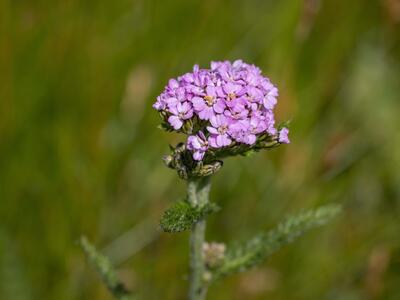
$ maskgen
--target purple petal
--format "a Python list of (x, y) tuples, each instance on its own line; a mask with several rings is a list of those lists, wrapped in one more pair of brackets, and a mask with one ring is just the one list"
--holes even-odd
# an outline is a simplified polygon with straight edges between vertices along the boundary
[(263, 104), (266, 109), (273, 109), (277, 102), (277, 100), (274, 96), (270, 96), (268, 95), (264, 98), (263, 103)]
[(219, 126), (219, 125), (218, 121), (217, 116), (213, 116), (210, 118), (210, 122), (213, 127), (218, 128)]
[(201, 145), (199, 141), (197, 136), (189, 136), (187, 142), (187, 146), (189, 150), (201, 149)]
[(184, 113), (189, 112), (191, 109), (191, 104), (190, 106), (189, 102), (183, 102), (181, 106), (182, 111), (180, 112)]
[(199, 161), (201, 161), (203, 158), (205, 154), (205, 152), (201, 151), (197, 151), (193, 153), (193, 159)]
[(182, 127), (183, 123), (180, 119), (179, 117), (175, 116), (170, 116), (168, 119), (169, 124), (176, 130), (180, 129)]
[(230, 140), (229, 138), (226, 134), (224, 135), (218, 135), (216, 139), (216, 142), (219, 147), (222, 147), (230, 145), (231, 142), (231, 138)]
[(219, 148), (219, 146), (217, 144), (216, 139), (216, 135), (213, 135), (209, 137), (208, 140), (209, 145), (214, 148)]
[(179, 86), (179, 85), (178, 81), (174, 79), (170, 79), (168, 85), (169, 88), (174, 89), (178, 88)]
[(261, 102), (262, 101), (264, 96), (263, 92), (259, 89), (255, 87), (248, 87), (247, 92), (252, 99), (257, 102)]
[(274, 85), (268, 93), (269, 96), (278, 97), (278, 90)]
[(175, 90), (175, 94), (178, 100), (180, 101), (184, 101), (186, 98), (186, 91), (184, 87), (180, 87)]
[(216, 93), (217, 97), (225, 97), (225, 94), (222, 87), (221, 86), (217, 86), (216, 89)]
[(198, 134), (199, 138), (203, 141), (206, 141), (206, 138), (203, 132), (201, 131), (199, 131)]
[(217, 69), (219, 67), (220, 63), (221, 62), (217, 62), (211, 61), (210, 66), (211, 66), (211, 70), (213, 70), (213, 71)]
[(169, 112), (170, 112), (175, 115), (178, 115), (179, 113), (179, 112), (176, 105), (168, 105), (168, 108)]
[(156, 102), (153, 104), (153, 108), (154, 108), (159, 111), (165, 109), (165, 102), (158, 97)]
[(194, 95), (199, 96), (204, 96), (204, 92), (203, 88), (195, 86), (193, 86), (193, 88), (192, 86), (190, 90)]
[(254, 72), (249, 72), (247, 75), (246, 82), (247, 80), (248, 84), (255, 86), (257, 85), (259, 80), (259, 76), (258, 75), (253, 73)]
[(228, 124), (228, 122), (227, 118), (223, 115), (217, 115), (217, 124), (218, 122), (219, 126), (226, 125)]
[(274, 127), (272, 126), (267, 129), (267, 133), (270, 135), (276, 135), (277, 133), (277, 129)]
[(191, 101), (193, 106), (196, 111), (200, 111), (204, 109), (206, 106), (207, 108), (207, 106), (204, 99), (199, 97), (193, 97)]
[(218, 130), (216, 128), (209, 126), (207, 126), (207, 129), (209, 133), (214, 134), (218, 134)]
[(253, 144), (256, 142), (256, 135), (252, 134), (248, 134), (250, 135), (247, 135), (246, 140), (246, 144), (252, 145)]
[(214, 103), (213, 108), (216, 113), (220, 113), (220, 114), (224, 112), (226, 106), (225, 105), (224, 101), (221, 99), (219, 99)]
[(192, 118), (193, 114), (193, 110), (190, 109), (190, 110), (185, 113), (183, 117), (184, 121), (185, 120)]
[(213, 109), (211, 107), (205, 106), (204, 109), (199, 112), (198, 115), (201, 120), (211, 120), (209, 119), (215, 116)]
[(165, 101), (165, 103), (167, 103), (169, 105), (175, 105), (180, 102), (179, 101), (178, 99), (174, 97), (169, 97), (171, 98), (167, 98)]
[(209, 84), (206, 88), (206, 94), (209, 96), (211, 96), (215, 97), (216, 95), (216, 90), (214, 86), (210, 86)]
[(234, 68), (240, 68), (242, 66), (243, 62), (242, 60), (235, 60), (232, 65)]
[(236, 87), (233, 83), (229, 82), (227, 83), (223, 86), (223, 89), (226, 94), (230, 94), (235, 92), (236, 91)]
[(186, 74), (182, 76), (182, 79), (187, 83), (193, 83), (194, 79), (193, 74), (189, 73), (186, 73)]
[(185, 112), (184, 107), (182, 103), (177, 103), (176, 108), (178, 112), (179, 115), (179, 113), (183, 113)]

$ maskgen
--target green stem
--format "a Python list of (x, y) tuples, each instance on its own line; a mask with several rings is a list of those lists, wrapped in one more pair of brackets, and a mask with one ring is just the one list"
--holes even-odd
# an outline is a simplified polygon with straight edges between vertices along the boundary
[[(202, 220), (193, 225), (190, 238), (190, 277), (189, 300), (201, 300), (205, 299), (207, 291), (207, 287), (203, 280), (205, 267), (202, 251), (203, 244), (205, 239), (206, 220)], [(187, 190), (189, 203), (193, 206), (202, 206), (208, 203), (209, 199), (210, 181), (210, 177), (202, 177), (204, 178), (189, 179)]]

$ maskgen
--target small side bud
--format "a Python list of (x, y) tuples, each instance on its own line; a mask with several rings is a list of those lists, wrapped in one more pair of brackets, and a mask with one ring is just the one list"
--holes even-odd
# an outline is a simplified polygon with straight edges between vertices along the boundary
[(186, 121), (181, 129), (185, 134), (189, 134), (189, 135), (193, 133), (193, 129), (194, 125), (193, 124), (193, 120), (190, 119)]
[(264, 141), (259, 144), (259, 148), (262, 149), (270, 149), (280, 145), (280, 144), (277, 139), (275, 139), (271, 141)]
[(174, 159), (172, 155), (164, 155), (162, 158), (163, 161), (166, 166), (172, 169), (174, 169)]
[(204, 242), (202, 251), (205, 263), (207, 267), (211, 269), (220, 266), (223, 261), (225, 257), (226, 246), (222, 243), (210, 242), (212, 243), (205, 243)]
[(210, 164), (203, 165), (200, 169), (198, 173), (199, 176), (202, 177), (210, 176), (210, 175), (214, 174), (220, 170), (223, 164), (222, 161), (216, 161)]

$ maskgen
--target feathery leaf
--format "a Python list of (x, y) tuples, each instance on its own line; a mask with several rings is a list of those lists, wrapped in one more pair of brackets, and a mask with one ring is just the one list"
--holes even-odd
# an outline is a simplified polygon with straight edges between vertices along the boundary
[(92, 265), (100, 275), (103, 281), (115, 299), (122, 300), (133, 300), (135, 299), (125, 287), (122, 282), (120, 282), (112, 265), (109, 259), (105, 256), (99, 253), (96, 249), (88, 240), (85, 236), (82, 236), (80, 240), (80, 244), (86, 255)]
[(223, 264), (220, 267), (213, 271), (212, 278), (213, 281), (230, 274), (244, 271), (260, 263), (269, 256), (283, 246), (290, 243), (310, 229), (320, 226), (326, 223), (339, 213), (341, 209), (339, 205), (327, 205), (316, 209), (304, 212), (290, 217), (270, 231), (261, 233), (248, 241), (242, 243), (238, 243), (228, 248)]

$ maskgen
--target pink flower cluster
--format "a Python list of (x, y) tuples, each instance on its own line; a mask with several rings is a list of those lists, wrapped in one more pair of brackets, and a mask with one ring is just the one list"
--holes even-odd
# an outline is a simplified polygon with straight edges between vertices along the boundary
[(163, 112), (166, 116), (166, 120), (176, 131), (180, 131), (186, 121), (195, 119), (205, 124), (201, 130), (194, 135), (188, 136), (187, 147), (193, 154), (194, 160), (202, 160), (208, 148), (216, 149), (230, 146), (233, 142), (250, 145), (254, 145), (260, 134), (277, 135), (280, 143), (289, 143), (288, 134), (288, 128), (283, 128), (278, 134), (275, 124), (273, 109), (277, 102), (278, 90), (266, 77), (262, 76), (261, 71), (257, 66), (247, 64), (240, 60), (236, 60), (232, 63), (228, 61), (220, 62), (211, 62), (211, 69), (201, 69), (195, 64), (192, 73), (187, 73), (175, 79), (171, 79), (163, 92), (157, 99), (153, 106), (157, 110)]

